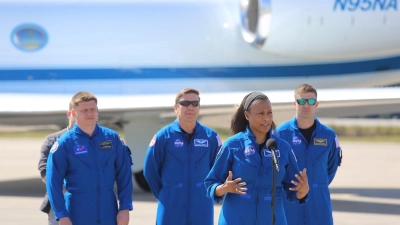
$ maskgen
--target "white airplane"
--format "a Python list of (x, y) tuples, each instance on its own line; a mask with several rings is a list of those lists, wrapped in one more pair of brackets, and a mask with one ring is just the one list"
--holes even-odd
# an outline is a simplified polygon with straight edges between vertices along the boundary
[(73, 94), (81, 90), (92, 91), (99, 99), (100, 121), (109, 124), (120, 124), (124, 131), (127, 143), (132, 147), (134, 164), (133, 169), (139, 186), (146, 188), (146, 183), (142, 175), (143, 161), (149, 141), (160, 127), (174, 118), (173, 107), (175, 94), (183, 88), (192, 87), (201, 90), (201, 115), (205, 118), (224, 118), (208, 122), (215, 126), (227, 124), (235, 104), (239, 104), (245, 94), (256, 90), (265, 92), (273, 103), (275, 120), (288, 120), (294, 113), (292, 105), (294, 88), (303, 83), (309, 83), (317, 87), (320, 104), (318, 115), (332, 117), (399, 112), (400, 87), (373, 87), (400, 84), (400, 15), (397, 8), (397, 0), (369, 0), (361, 1), (339, 0), (272, 1), (264, 0), (76, 0), (72, 1), (36, 0), (1, 0), (0, 13), (2, 20), (0, 24), (0, 124), (64, 124), (67, 106)]

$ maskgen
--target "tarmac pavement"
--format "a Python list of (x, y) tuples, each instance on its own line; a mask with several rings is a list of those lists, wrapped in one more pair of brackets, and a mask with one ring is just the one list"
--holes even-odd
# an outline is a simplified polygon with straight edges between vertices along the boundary
[[(343, 161), (331, 186), (331, 197), (333, 201), (334, 219), (336, 225), (400, 225), (400, 165), (399, 161), (400, 155), (400, 143), (365, 143), (345, 142), (341, 143), (343, 151)], [(43, 140), (26, 138), (0, 138), (0, 225), (20, 225), (24, 224), (34, 225), (47, 224), (47, 215), (38, 210), (45, 193), (45, 187), (41, 180), (37, 166), (40, 148)], [(130, 214), (130, 225), (146, 225), (155, 224), (155, 219), (157, 203), (152, 194), (138, 189), (135, 184), (134, 199), (134, 209)], [(216, 225), (220, 209), (220, 205), (215, 205), (215, 217)]]

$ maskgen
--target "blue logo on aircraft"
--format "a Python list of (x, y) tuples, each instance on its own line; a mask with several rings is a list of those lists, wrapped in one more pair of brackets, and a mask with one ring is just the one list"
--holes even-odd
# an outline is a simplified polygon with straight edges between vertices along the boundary
[(48, 40), (48, 36), (45, 30), (41, 27), (37, 25), (31, 24), (24, 24), (17, 27), (12, 31), (11, 36), (11, 41), (14, 45), (14, 46), (23, 51), (32, 52), (37, 51), (41, 49), (47, 44)]
[(397, 11), (397, 0), (354, 0), (356, 1), (348, 0), (335, 0), (334, 9), (334, 11), (338, 10), (345, 11), (354, 11), (358, 10), (365, 11), (373, 11), (377, 10), (384, 11), (392, 10)]

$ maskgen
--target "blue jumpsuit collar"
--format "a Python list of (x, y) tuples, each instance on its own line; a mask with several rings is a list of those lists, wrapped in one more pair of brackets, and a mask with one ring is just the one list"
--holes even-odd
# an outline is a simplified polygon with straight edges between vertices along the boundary
[[(176, 120), (172, 123), (172, 127), (174, 131), (182, 133), (184, 132), (182, 131), (177, 119), (174, 119)], [(197, 121), (196, 120), (196, 125), (194, 130), (194, 134), (198, 133), (200, 131), (201, 127), (199, 122)]]
[[(78, 134), (81, 135), (85, 135), (89, 137), (91, 137), (88, 134), (81, 129), (80, 130), (79, 126), (75, 123), (74, 127), (70, 130), (72, 130)], [(95, 126), (95, 130), (93, 132), (92, 137), (94, 137), (99, 131), (99, 126), (97, 123)]]
[[(248, 125), (247, 124), (246, 129), (244, 132), (251, 140), (252, 142), (256, 144), (256, 138), (250, 129)], [(272, 138), (273, 137), (273, 133), (272, 135), (271, 129), (267, 132), (270, 134), (266, 137)]]
[[(290, 121), (290, 123), (291, 127), (295, 130), (299, 130), (299, 129), (298, 125), (297, 120), (295, 115)], [(321, 123), (319, 121), (316, 116), (314, 116), (314, 120), (316, 124), (316, 128), (315, 129), (317, 132), (320, 131), (321, 127)]]

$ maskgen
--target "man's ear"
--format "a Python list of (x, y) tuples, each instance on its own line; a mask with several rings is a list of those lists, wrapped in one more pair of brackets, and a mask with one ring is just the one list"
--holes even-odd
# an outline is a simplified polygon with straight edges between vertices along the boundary
[[(72, 117), (76, 117), (76, 110), (75, 109), (71, 109), (70, 112), (70, 114)], [(68, 116), (68, 111), (67, 114)]]

